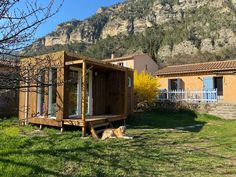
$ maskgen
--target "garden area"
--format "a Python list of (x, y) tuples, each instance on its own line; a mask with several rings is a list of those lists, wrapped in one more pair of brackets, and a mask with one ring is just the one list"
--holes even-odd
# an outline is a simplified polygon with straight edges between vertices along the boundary
[(42, 131), (36, 126), (19, 126), (17, 118), (5, 119), (0, 119), (0, 176), (65, 176), (153, 176), (234, 176), (236, 173), (236, 121), (228, 121), (204, 114), (187, 111), (171, 112), (152, 111), (144, 113), (138, 113), (134, 117), (127, 120), (127, 135), (134, 136), (134, 140), (114, 139), (103, 141), (90, 138), (82, 139), (80, 130), (67, 130), (61, 134), (59, 129), (45, 127)]

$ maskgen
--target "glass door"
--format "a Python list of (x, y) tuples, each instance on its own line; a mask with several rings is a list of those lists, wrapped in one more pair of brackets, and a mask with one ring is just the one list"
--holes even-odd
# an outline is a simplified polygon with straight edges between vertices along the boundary
[(49, 70), (49, 83), (48, 104), (48, 117), (51, 118), (55, 119), (56, 117), (56, 110), (57, 106), (56, 102), (57, 94), (57, 70), (54, 68), (53, 68)]
[(72, 68), (69, 73), (69, 107), (68, 105), (69, 111), (69, 117), (79, 116), (81, 113), (81, 69), (77, 68)]
[[(69, 75), (69, 117), (78, 117), (81, 115), (82, 111), (81, 112), (82, 100), (82, 72), (80, 68), (71, 68)], [(92, 109), (93, 105), (92, 92), (92, 71), (88, 71), (88, 74), (86, 75), (87, 85), (87, 93), (86, 91), (87, 96), (86, 109), (86, 114), (88, 115), (92, 115), (93, 110)]]

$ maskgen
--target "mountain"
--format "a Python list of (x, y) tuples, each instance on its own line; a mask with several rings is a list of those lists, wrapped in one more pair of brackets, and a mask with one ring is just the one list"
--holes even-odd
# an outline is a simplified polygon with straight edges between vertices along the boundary
[(55, 30), (51, 33), (33, 43), (27, 50), (31, 52), (44, 53), (57, 50), (65, 50), (82, 53), (84, 55), (101, 59), (110, 57), (112, 52), (117, 56), (121, 56), (136, 53), (145, 52), (152, 56), (160, 65), (164, 65), (190, 63), (214, 60), (222, 60), (236, 58), (236, 0), (128, 0), (123, 3), (116, 4), (110, 7), (103, 7), (98, 9), (95, 15), (83, 21), (75, 20), (59, 24)]

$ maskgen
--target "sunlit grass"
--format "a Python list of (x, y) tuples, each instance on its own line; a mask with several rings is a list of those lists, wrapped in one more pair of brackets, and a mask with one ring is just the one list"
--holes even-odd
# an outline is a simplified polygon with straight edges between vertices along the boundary
[[(234, 176), (236, 172), (236, 121), (226, 121), (212, 116), (190, 112), (168, 113), (167, 112), (155, 112), (142, 113), (135, 116), (135, 118), (130, 118), (127, 122), (128, 129), (127, 134), (135, 138), (132, 140), (118, 140), (114, 139), (106, 141), (95, 140), (91, 138), (85, 139), (81, 139), (81, 132), (77, 131), (66, 131), (61, 135), (59, 129), (49, 128), (45, 128), (40, 132), (36, 126), (20, 126), (15, 118), (8, 120), (0, 120), (0, 176), (230, 176)], [(177, 131), (177, 127), (184, 128)], [(187, 126), (193, 126), (199, 125), (191, 128)]]

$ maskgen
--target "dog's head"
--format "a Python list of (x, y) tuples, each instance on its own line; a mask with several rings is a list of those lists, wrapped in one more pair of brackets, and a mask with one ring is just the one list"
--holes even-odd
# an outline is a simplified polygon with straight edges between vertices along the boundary
[(120, 126), (119, 128), (121, 133), (123, 133), (124, 134), (126, 130), (126, 127), (124, 126)]

